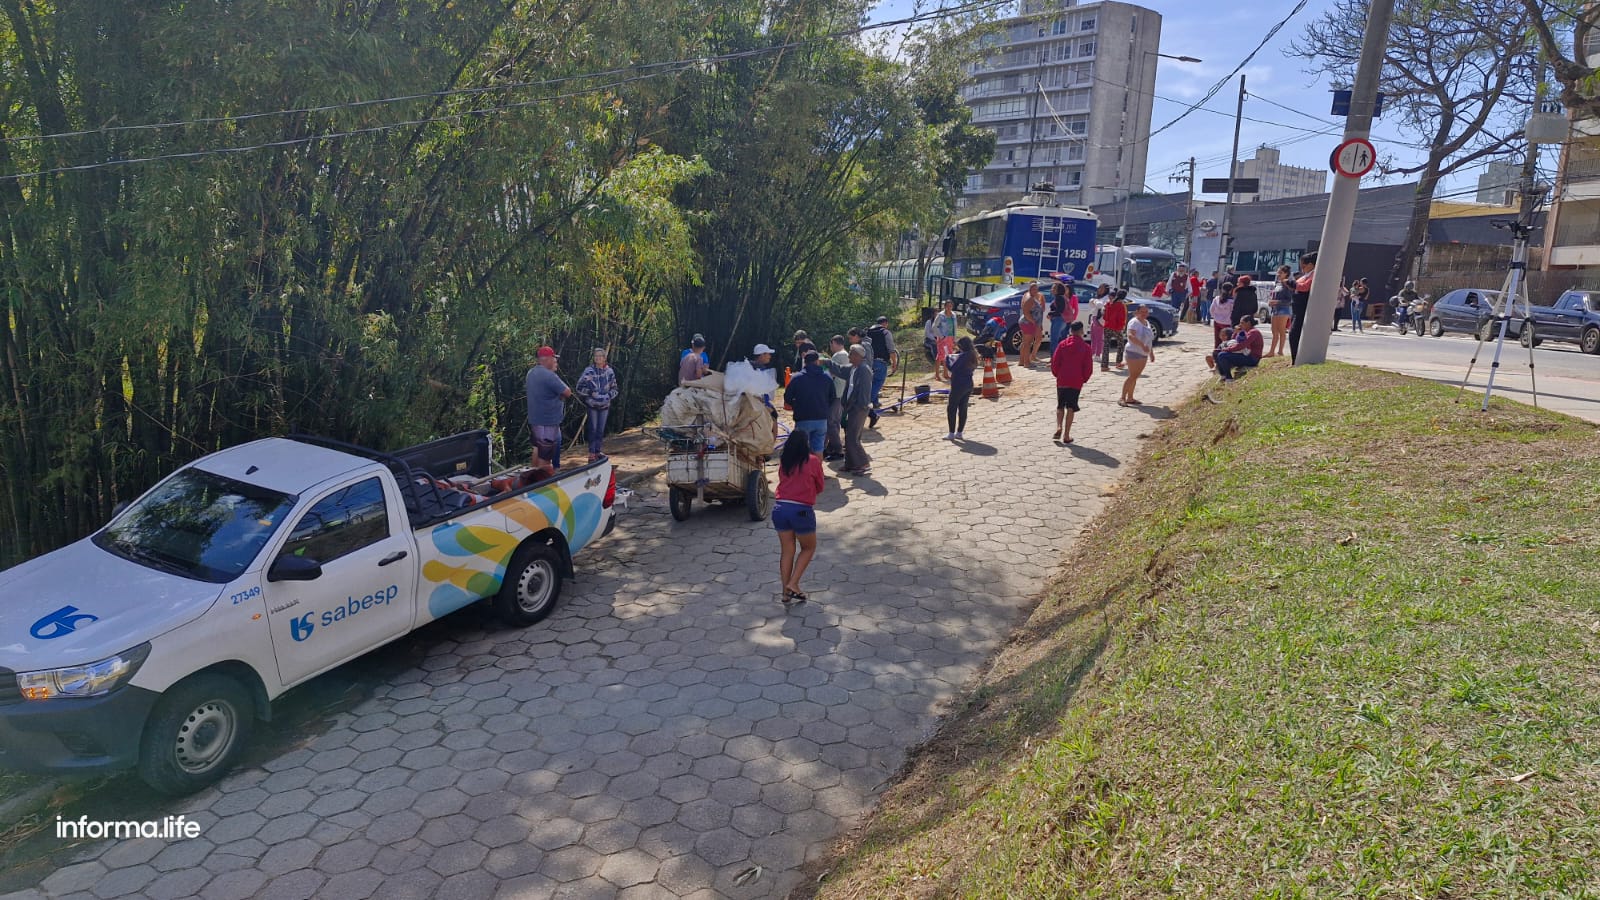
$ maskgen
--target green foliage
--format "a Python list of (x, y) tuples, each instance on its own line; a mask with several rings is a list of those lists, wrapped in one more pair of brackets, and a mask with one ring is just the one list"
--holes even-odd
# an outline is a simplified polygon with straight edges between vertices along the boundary
[[(892, 229), (949, 187), (971, 140), (949, 83), (830, 35), (865, 11), (859, 2), (788, 6), (729, 0), (687, 8), (631, 4), (366, 2), (124, 3), (24, 4), (0, 0), (0, 68), (7, 74), (0, 112), (0, 177), (0, 214), (0, 566), (82, 535), (178, 463), (237, 442), (297, 428), (386, 447), (487, 423), (521, 453), (523, 375), (539, 344), (558, 347), (567, 379), (576, 379), (594, 346), (608, 346), (624, 387), (612, 421), (638, 421), (672, 383), (672, 348), (691, 331), (705, 331), (719, 348), (781, 339), (785, 327), (862, 319), (846, 286), (856, 238)], [(636, 63), (748, 51), (774, 51), (648, 78), (584, 75)]]

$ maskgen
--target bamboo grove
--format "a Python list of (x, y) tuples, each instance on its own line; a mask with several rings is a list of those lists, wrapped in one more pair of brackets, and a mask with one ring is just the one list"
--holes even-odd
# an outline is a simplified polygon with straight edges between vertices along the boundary
[(170, 2), (0, 0), (0, 347), (0, 566), (81, 537), (178, 463), (238, 442), (299, 429), (384, 447), (485, 424), (522, 453), (522, 376), (539, 344), (562, 350), (564, 374), (575, 378), (593, 346), (608, 346), (625, 388), (618, 419), (646, 416), (667, 388), (676, 346), (692, 331), (705, 331), (724, 353), (838, 313), (859, 246), (946, 215), (963, 171), (992, 147), (954, 100), (960, 66), (951, 22), (918, 36), (891, 56), (844, 32), (862, 21), (863, 5), (845, 2), (466, 2), (462, 0), (217, 0)]

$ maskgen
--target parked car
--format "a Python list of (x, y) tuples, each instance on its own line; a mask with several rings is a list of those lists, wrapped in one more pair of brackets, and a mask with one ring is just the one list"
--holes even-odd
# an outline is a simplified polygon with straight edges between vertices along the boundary
[[(1500, 296), (1499, 290), (1479, 289), (1458, 289), (1447, 293), (1434, 302), (1428, 317), (1428, 333), (1437, 337), (1449, 332), (1472, 334), (1481, 334), (1486, 340), (1495, 337), (1498, 333), (1494, 320), (1494, 305)], [(1517, 339), (1521, 332), (1521, 320), (1513, 317), (1509, 323), (1508, 335)]]
[[(997, 312), (1002, 314), (1007, 326), (1003, 341), (1007, 354), (1020, 354), (1021, 333), (1018, 324), (1020, 319), (1021, 301), (1028, 284), (1020, 284), (1003, 287), (971, 299), (967, 307), (967, 330), (974, 336), (979, 335)], [(1083, 281), (1072, 282), (1071, 289), (1079, 302), (1079, 319), (1087, 324), (1091, 302), (1096, 290), (1096, 285)], [(1041, 291), (1045, 293), (1045, 301), (1049, 301), (1050, 283), (1039, 282)], [(1048, 320), (1041, 349), (1049, 349)]]
[[(1532, 327), (1527, 329), (1528, 334), (1524, 346), (1530, 339), (1535, 345), (1547, 340), (1574, 343), (1586, 354), (1600, 354), (1600, 291), (1571, 290), (1564, 293), (1552, 306), (1531, 306)], [(1513, 318), (1513, 325), (1520, 324)]]
[(268, 718), (271, 700), (294, 686), (470, 604), (489, 599), (499, 616), (519, 626), (538, 622), (554, 608), (575, 554), (614, 527), (615, 472), (606, 458), (539, 480), (537, 471), (491, 472), (488, 434), (480, 429), (388, 454), (309, 436), (260, 440), (210, 454), (174, 471), (88, 537), (0, 574), (0, 764), (12, 769), (79, 773), (132, 768), (157, 791), (191, 793), (222, 778), (245, 744), (254, 720)]
[(1128, 299), (1130, 316), (1135, 308), (1146, 305), (1150, 310), (1148, 321), (1157, 342), (1176, 333), (1179, 321), (1176, 308), (1165, 302), (1152, 299)]

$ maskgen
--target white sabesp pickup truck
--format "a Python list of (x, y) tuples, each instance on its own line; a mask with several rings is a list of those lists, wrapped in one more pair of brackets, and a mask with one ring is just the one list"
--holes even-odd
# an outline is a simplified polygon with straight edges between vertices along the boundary
[(82, 772), (135, 767), (150, 786), (173, 795), (196, 791), (222, 777), (242, 747), (254, 720), (268, 718), (272, 699), (304, 681), (478, 600), (489, 599), (501, 617), (519, 626), (538, 622), (553, 609), (575, 553), (614, 527), (615, 471), (607, 458), (532, 484), (523, 470), (492, 476), (488, 433), (474, 430), (388, 455), (308, 435), (260, 440), (203, 457), (167, 476), (90, 537), (0, 573), (0, 766), (25, 771)]

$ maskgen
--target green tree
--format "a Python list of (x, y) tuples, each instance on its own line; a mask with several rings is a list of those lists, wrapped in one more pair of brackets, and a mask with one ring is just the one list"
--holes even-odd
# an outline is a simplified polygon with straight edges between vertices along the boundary
[[(1380, 83), (1386, 110), (1422, 141), (1423, 162), (1409, 166), (1386, 163), (1385, 173), (1419, 177), (1411, 221), (1391, 278), (1395, 285), (1408, 276), (1426, 237), (1432, 198), (1440, 179), (1490, 157), (1505, 154), (1520, 137), (1535, 87), (1536, 44), (1522, 0), (1398, 0), (1395, 6)], [(1287, 54), (1305, 60), (1311, 71), (1350, 81), (1360, 58), (1369, 3), (1365, 0), (1337, 0), (1292, 45)]]
[[(521, 376), (537, 345), (615, 341), (622, 364), (663, 307), (664, 293), (693, 272), (687, 226), (669, 197), (696, 165), (633, 145), (622, 86), (576, 75), (609, 67), (648, 39), (628, 10), (600, 5), (376, 3), (128, 4), (99, 1), (57, 6), (0, 2), (0, 63), (11, 73), (0, 121), (0, 176), (0, 204), (0, 273), (9, 315), (0, 318), (1, 559), (35, 553), (94, 528), (114, 502), (144, 488), (176, 463), (222, 446), (298, 427), (384, 446), (490, 420), (519, 439)], [(590, 263), (598, 252), (634, 285), (621, 294)], [(198, 120), (182, 127), (122, 129), (120, 125)], [(405, 102), (349, 105), (352, 101), (421, 94)], [(107, 166), (107, 161), (181, 155), (164, 161)]]

